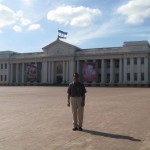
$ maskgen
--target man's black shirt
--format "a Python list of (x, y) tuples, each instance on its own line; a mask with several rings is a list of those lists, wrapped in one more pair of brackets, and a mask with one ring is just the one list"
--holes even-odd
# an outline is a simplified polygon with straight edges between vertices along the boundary
[(77, 82), (75, 83), (73, 82), (69, 85), (68, 90), (69, 91), (67, 91), (69, 95), (69, 96), (74, 97), (81, 97), (85, 95), (86, 91), (84, 84), (80, 83), (82, 82)]

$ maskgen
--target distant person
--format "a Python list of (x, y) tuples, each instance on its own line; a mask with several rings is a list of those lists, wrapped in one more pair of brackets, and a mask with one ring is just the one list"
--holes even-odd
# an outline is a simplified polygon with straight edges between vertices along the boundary
[(68, 94), (68, 107), (70, 107), (70, 102), (71, 104), (72, 113), (73, 121), (73, 129), (71, 130), (75, 131), (77, 130), (82, 131), (83, 117), (85, 102), (85, 96), (86, 90), (84, 84), (79, 81), (79, 75), (78, 73), (74, 73), (73, 76), (73, 82), (69, 84), (68, 91), (67, 90)]

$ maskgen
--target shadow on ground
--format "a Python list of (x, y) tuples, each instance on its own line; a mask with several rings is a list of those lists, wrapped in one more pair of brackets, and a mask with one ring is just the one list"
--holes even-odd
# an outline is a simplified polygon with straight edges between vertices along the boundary
[(106, 137), (118, 139), (125, 139), (137, 142), (141, 142), (141, 140), (139, 139), (134, 138), (134, 137), (123, 135), (108, 133), (102, 132), (90, 130), (85, 129), (82, 131), (93, 135)]

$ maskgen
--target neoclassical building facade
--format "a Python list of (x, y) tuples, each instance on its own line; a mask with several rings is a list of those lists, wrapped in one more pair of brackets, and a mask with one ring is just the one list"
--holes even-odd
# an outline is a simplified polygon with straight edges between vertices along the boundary
[(150, 82), (150, 45), (148, 41), (144, 41), (124, 42), (123, 47), (98, 48), (82, 49), (73, 45), (67, 43), (58, 39), (57, 40), (42, 48), (44, 52), (24, 53), (18, 53), (11, 51), (0, 51), (0, 85), (40, 85), (67, 84), (72, 81), (72, 76), (74, 72), (78, 72), (80, 75), (80, 80), (88, 85), (105, 86), (149, 86)]

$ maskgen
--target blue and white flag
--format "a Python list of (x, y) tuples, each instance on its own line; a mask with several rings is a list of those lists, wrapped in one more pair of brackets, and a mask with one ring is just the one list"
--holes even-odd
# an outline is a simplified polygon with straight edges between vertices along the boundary
[(58, 38), (65, 38), (65, 40), (68, 33), (60, 30), (58, 30)]

